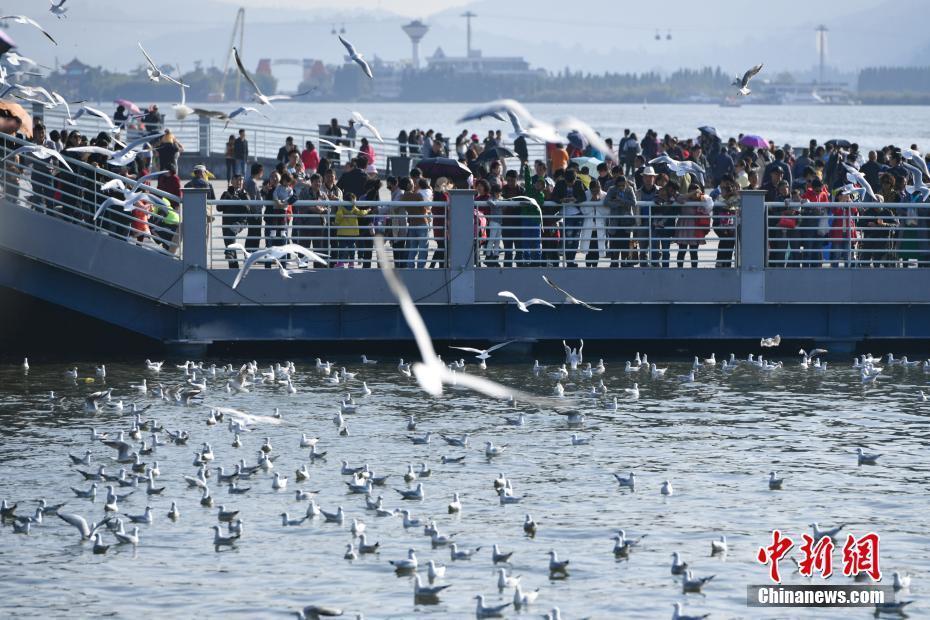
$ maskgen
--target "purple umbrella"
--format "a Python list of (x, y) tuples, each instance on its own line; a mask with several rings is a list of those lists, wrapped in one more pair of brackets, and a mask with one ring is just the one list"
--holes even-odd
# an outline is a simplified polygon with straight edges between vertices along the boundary
[(748, 134), (742, 137), (739, 142), (742, 145), (754, 148), (763, 149), (769, 146), (768, 142), (760, 136)]

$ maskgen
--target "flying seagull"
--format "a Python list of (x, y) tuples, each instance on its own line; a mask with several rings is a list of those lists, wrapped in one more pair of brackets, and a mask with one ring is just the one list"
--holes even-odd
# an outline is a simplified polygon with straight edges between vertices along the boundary
[(107, 114), (95, 108), (84, 105), (77, 113), (74, 117), (75, 121), (85, 115), (93, 116), (101, 120), (106, 124), (108, 129), (111, 133), (115, 133), (119, 131), (119, 127), (116, 126)]
[[(103, 155), (108, 158), (108, 163), (114, 166), (123, 167), (130, 165), (141, 154), (145, 153), (141, 147), (161, 138), (164, 134), (159, 132), (140, 137), (126, 144), (122, 149), (115, 151), (98, 146), (72, 147), (65, 150), (69, 152), (86, 152)], [(146, 152), (150, 155), (151, 151)]]
[(267, 119), (269, 117), (256, 108), (247, 106), (241, 106), (228, 114), (224, 128), (228, 127), (229, 123), (235, 118), (242, 115), (247, 115), (250, 113), (256, 113)]
[(4, 160), (22, 154), (31, 155), (37, 159), (44, 160), (51, 158), (57, 159), (64, 167), (73, 172), (70, 166), (60, 153), (54, 149), (38, 145), (27, 145), (19, 148), (10, 153)]
[(745, 73), (742, 78), (738, 77), (731, 84), (738, 87), (738, 94), (742, 96), (747, 96), (752, 92), (748, 87), (750, 80), (762, 70), (763, 64), (761, 63), (754, 66)]
[(51, 5), (49, 11), (59, 19), (65, 18), (66, 17), (65, 13), (69, 10), (68, 8), (63, 6), (67, 0), (59, 0), (56, 4), (55, 0), (50, 0)]
[(487, 349), (479, 349), (467, 347), (450, 346), (450, 348), (464, 351), (474, 353), (477, 359), (485, 360), (491, 358), (490, 353), (514, 342), (513, 340), (495, 345)]
[(255, 91), (255, 98), (259, 103), (273, 108), (272, 101), (291, 99), (291, 97), (286, 95), (279, 95), (267, 96), (263, 94), (258, 86), (246, 70), (243, 64), (237, 48), (233, 47), (233, 51), (238, 69), (241, 74)]
[(542, 278), (548, 285), (565, 296), (567, 303), (578, 305), (594, 311), (601, 311), (602, 309), (593, 306), (575, 297), (551, 281), (547, 276), (543, 275)]
[(429, 333), (424, 322), (406, 288), (396, 275), (387, 257), (382, 236), (376, 236), (375, 246), (382, 274), (398, 302), (402, 313), (414, 337), (423, 361), (412, 364), (412, 370), (421, 388), (432, 396), (440, 396), (443, 392), (443, 384), (458, 385), (498, 399), (513, 398), (526, 402), (540, 402), (540, 400), (484, 378), (464, 373), (454, 373), (441, 362), (436, 353)]
[(236, 289), (255, 263), (263, 259), (277, 263), (282, 272), (283, 277), (290, 278), (290, 273), (284, 266), (281, 260), (286, 259), (287, 255), (292, 254), (305, 257), (310, 261), (326, 265), (327, 261), (320, 255), (297, 244), (287, 244), (259, 250), (249, 254), (241, 244), (229, 244), (228, 249), (243, 251), (246, 255), (246, 259), (231, 288)]
[(521, 301), (515, 294), (509, 291), (500, 291), (497, 296), (513, 299), (516, 303), (519, 310), (523, 312), (529, 312), (529, 307), (535, 305), (543, 305), (552, 308), (556, 307), (549, 302), (538, 298), (529, 299), (525, 302)]
[(171, 105), (173, 110), (174, 110), (176, 119), (179, 120), (183, 120), (195, 113), (194, 109), (186, 104), (185, 84), (180, 86), (181, 95), (181, 99), (179, 103)]
[(0, 16), (0, 21), (7, 20), (12, 20), (20, 24), (30, 25), (34, 27), (44, 34), (53, 44), (58, 45), (57, 41), (38, 23), (34, 20), (24, 15), (8, 15), (6, 16)]
[(146, 72), (150, 81), (157, 83), (162, 79), (178, 85), (183, 89), (186, 85), (166, 74), (159, 68), (146, 51), (140, 42), (138, 45), (150, 67), (146, 68)]
[(351, 111), (352, 117), (355, 122), (361, 125), (369, 130), (379, 142), (383, 143), (384, 141), (378, 129), (367, 119), (360, 113), (356, 111)]
[(369, 78), (373, 78), (373, 74), (369, 65), (362, 55), (363, 54), (358, 53), (354, 46), (343, 38), (342, 36), (338, 36), (339, 39), (346, 49), (351, 59), (358, 64)]

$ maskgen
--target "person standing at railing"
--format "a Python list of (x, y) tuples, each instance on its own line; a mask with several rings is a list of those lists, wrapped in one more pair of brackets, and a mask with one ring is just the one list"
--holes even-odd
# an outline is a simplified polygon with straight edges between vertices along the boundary
[(305, 148), (301, 154), (301, 158), (305, 171), (308, 175), (317, 174), (320, 162), (320, 155), (313, 142), (308, 140), (305, 144)]
[(351, 194), (354, 196), (360, 196), (364, 194), (368, 176), (365, 171), (369, 162), (365, 155), (360, 155), (347, 163), (346, 171), (341, 175), (337, 184), (343, 195)]
[[(589, 184), (585, 202), (594, 204), (583, 204), (579, 206), (582, 222), (582, 228), (580, 232), (579, 251), (582, 256), (582, 265), (589, 267), (597, 267), (599, 262), (607, 253), (607, 244), (606, 240), (607, 220), (610, 209), (605, 203), (605, 194), (602, 190), (600, 180), (592, 179)], [(589, 251), (593, 234), (597, 235), (598, 252), (594, 254)]]
[(240, 129), (234, 143), (233, 156), (235, 161), (234, 166), (234, 172), (245, 178), (249, 170), (248, 164), (249, 154), (249, 144), (246, 135), (245, 129)]
[(235, 146), (236, 136), (231, 134), (228, 138), (227, 142), (225, 146), (225, 151), (224, 155), (225, 159), (226, 176), (227, 184), (231, 183), (232, 178), (235, 173)]
[[(326, 231), (324, 223), (324, 219), (328, 213), (328, 207), (324, 205), (305, 205), (295, 204), (293, 209), (294, 213), (294, 219), (293, 234), (295, 242), (308, 249), (313, 249), (319, 253), (324, 253), (329, 250), (324, 248)], [(310, 175), (308, 182), (297, 184), (297, 201), (317, 201), (326, 200), (322, 187), (322, 177), (315, 173)]]
[(399, 157), (408, 157), (408, 149), (407, 144), (408, 136), (407, 132), (403, 129), (401, 129), (398, 134), (397, 139), (399, 150)]
[[(53, 164), (54, 158), (41, 159), (31, 156), (23, 158), (30, 163), (32, 169), (31, 178), (32, 196), (30, 200), (36, 210), (43, 211), (52, 207), (52, 199), (55, 193), (55, 173), (57, 169)], [(54, 150), (54, 143), (47, 138), (45, 125), (40, 122), (35, 122), (33, 128), (33, 143)]]
[(522, 266), (538, 267), (543, 266), (542, 255), (543, 215), (542, 208), (547, 199), (546, 192), (546, 175), (537, 176), (534, 181), (527, 163), (524, 163), (522, 168), (524, 183), (524, 196), (530, 200), (521, 202), (518, 208), (521, 237), (519, 244), (518, 264)]
[(830, 262), (833, 267), (839, 267), (841, 262), (847, 269), (855, 265), (858, 239), (856, 221), (858, 217), (858, 209), (852, 201), (852, 194), (845, 186), (837, 189), (835, 201), (839, 204), (831, 208), (832, 220), (830, 235), (832, 245)]
[(297, 151), (297, 149), (292, 136), (287, 136), (285, 140), (285, 144), (279, 148), (276, 158), (276, 163), (287, 165), (290, 158), (291, 153)]
[(802, 195), (802, 200), (806, 201), (802, 206), (799, 221), (803, 223), (805, 267), (810, 268), (819, 268), (823, 266), (824, 255), (828, 242), (827, 236), (830, 230), (830, 222), (831, 216), (827, 209), (821, 203), (829, 202), (829, 196), (823, 183), (819, 177), (815, 177), (811, 182), (809, 187)]
[[(332, 118), (329, 125), (326, 130), (325, 135), (330, 141), (337, 145), (341, 145), (343, 141), (341, 140), (343, 133), (337, 118)], [(330, 161), (338, 164), (340, 160), (340, 154), (328, 147), (322, 151)]]
[(725, 175), (720, 181), (713, 209), (712, 225), (718, 239), (715, 266), (719, 268), (733, 268), (733, 257), (736, 239), (736, 231), (741, 199), (739, 193), (739, 186), (731, 175)]
[(581, 227), (581, 212), (578, 205), (586, 200), (586, 190), (581, 180), (577, 178), (574, 169), (568, 169), (563, 173), (561, 178), (557, 180), (552, 195), (553, 199), (561, 206), (562, 228), (562, 260), (565, 267), (576, 267), (577, 246)]
[(894, 266), (894, 256), (891, 251), (892, 234), (899, 223), (893, 209), (880, 202), (868, 204), (861, 212), (859, 220), (862, 227), (862, 233), (863, 237), (861, 242), (860, 259), (862, 266), (876, 267)]
[(669, 268), (671, 240), (675, 232), (674, 226), (676, 209), (675, 202), (678, 192), (678, 184), (671, 182), (663, 174), (662, 183), (656, 195), (655, 200), (650, 209), (651, 234), (652, 238), (651, 249), (651, 267)]
[(184, 147), (176, 138), (170, 129), (166, 129), (164, 135), (155, 148), (158, 158), (160, 171), (168, 170), (168, 165), (174, 165), (177, 170), (179, 156), (184, 152)]
[[(343, 192), (338, 186), (336, 179), (334, 168), (328, 168), (323, 175), (322, 190), (325, 200), (334, 201), (339, 201), (343, 200)], [(322, 216), (323, 224), (323, 241), (326, 247), (321, 247), (320, 251), (327, 254), (333, 253), (333, 232), (331, 229), (331, 221), (332, 213), (331, 209), (327, 206), (326, 211)]]
[(273, 189), (271, 198), (273, 203), (270, 216), (266, 213), (266, 246), (278, 246), (286, 244), (288, 239), (288, 216), (295, 197), (294, 191), (295, 179), (286, 171), (280, 178)]
[(234, 174), (227, 189), (220, 197), (220, 201), (237, 201), (241, 204), (231, 205), (221, 205), (217, 208), (222, 214), (222, 238), (225, 248), (224, 254), (230, 269), (239, 269), (239, 264), (237, 260), (237, 251), (228, 249), (231, 244), (238, 243), (237, 235), (247, 226), (250, 208), (244, 203), (250, 199), (243, 187), (243, 177), (238, 174)]
[[(504, 250), (503, 255), (504, 266), (517, 266), (512, 262), (517, 260), (517, 252), (520, 245), (519, 241), (522, 237), (520, 226), (520, 208), (516, 206), (501, 206), (501, 232)], [(518, 183), (517, 170), (508, 170), (505, 174), (501, 195), (504, 200), (509, 201), (513, 198), (525, 194), (525, 188)]]
[(344, 200), (352, 203), (351, 208), (340, 204), (336, 209), (334, 219), (336, 230), (336, 262), (335, 267), (353, 267), (355, 251), (358, 246), (357, 242), (360, 234), (359, 227), (360, 219), (368, 215), (369, 210), (359, 208), (356, 204), (356, 195), (347, 191), (344, 195)]
[(690, 256), (690, 265), (692, 269), (698, 269), (698, 248), (705, 243), (705, 238), (709, 231), (713, 209), (713, 201), (698, 183), (691, 183), (688, 188), (688, 193), (684, 195), (679, 195), (676, 200), (680, 206), (679, 212), (676, 222), (676, 238), (678, 249), (676, 262), (679, 269), (684, 268), (686, 255)]
[[(608, 225), (609, 231), (608, 239), (610, 267), (629, 267), (635, 263), (634, 239), (630, 236), (636, 224), (636, 196), (635, 192), (628, 182), (625, 175), (617, 173), (605, 197), (604, 203), (609, 211)], [(621, 169), (617, 166), (614, 170)]]
[(767, 230), (768, 240), (769, 262), (775, 266), (783, 267), (787, 266), (789, 238), (789, 234), (797, 225), (797, 221), (793, 216), (793, 208), (790, 202), (790, 190), (788, 182), (783, 179), (783, 169), (774, 166), (770, 171), (770, 182), (764, 185), (766, 203), (770, 203), (768, 207)]
[(446, 258), (445, 254), (448, 236), (447, 226), (448, 222), (446, 215), (450, 198), (449, 191), (452, 187), (447, 177), (438, 177), (433, 183), (433, 201), (445, 203), (431, 208), (432, 224), (432, 233), (436, 246), (432, 258), (432, 267), (439, 269), (444, 268)]
[[(361, 268), (377, 268), (377, 258), (374, 251), (374, 236), (383, 233), (385, 217), (387, 213), (386, 208), (380, 205), (376, 208), (369, 209), (369, 213), (360, 220), (359, 230), (358, 253)], [(365, 193), (361, 199), (368, 202), (381, 202), (380, 194), (382, 186), (381, 180), (376, 176), (372, 176), (367, 181), (365, 187)]]
[[(402, 219), (404, 238), (400, 248), (394, 247), (393, 252), (394, 264), (400, 268), (414, 268), (415, 245), (418, 240), (418, 231), (414, 230), (415, 222), (425, 220), (424, 209), (420, 207), (406, 205), (395, 209), (396, 218), (402, 214)], [(408, 177), (399, 179), (399, 187), (403, 192), (400, 198), (401, 202), (410, 203), (423, 202), (423, 196), (414, 188), (412, 180)], [(402, 231), (395, 227), (395, 235)], [(424, 237), (426, 232), (424, 223)]]
[(640, 267), (648, 267), (650, 262), (652, 249), (652, 211), (659, 189), (656, 183), (658, 177), (653, 166), (645, 165), (640, 173), (641, 182), (637, 191), (637, 199), (641, 204), (638, 208), (636, 227), (633, 236), (638, 248), (638, 263)]

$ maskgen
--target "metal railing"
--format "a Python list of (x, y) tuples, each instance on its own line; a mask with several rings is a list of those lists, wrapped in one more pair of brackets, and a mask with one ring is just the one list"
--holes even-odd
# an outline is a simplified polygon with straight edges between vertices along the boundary
[(72, 170), (68, 171), (53, 158), (42, 160), (28, 154), (18, 155), (18, 161), (6, 158), (18, 147), (31, 143), (6, 134), (0, 144), (0, 181), (4, 198), (8, 201), (64, 221), (132, 242), (142, 247), (174, 257), (180, 257), (178, 237), (179, 224), (167, 223), (169, 210), (159, 200), (165, 197), (176, 209), (180, 204), (180, 198), (147, 185), (140, 186), (137, 191), (150, 195), (152, 199), (139, 199), (128, 212), (116, 203), (101, 210), (108, 198), (123, 199), (124, 195), (118, 190), (107, 192), (102, 189), (107, 182), (118, 181), (130, 189), (136, 181), (72, 157), (64, 156)]
[(738, 268), (737, 244), (739, 219), (738, 210), (731, 213), (706, 212), (708, 205), (699, 203), (664, 205), (664, 213), (657, 213), (656, 205), (650, 202), (637, 202), (635, 211), (619, 212), (600, 202), (587, 202), (574, 205), (560, 205), (551, 201), (542, 205), (542, 214), (532, 215), (525, 202), (514, 201), (477, 202), (475, 249), (475, 266), (490, 268), (519, 267), (579, 267)]
[[(299, 201), (286, 205), (272, 201), (239, 201), (217, 200), (207, 202), (213, 207), (208, 246), (209, 267), (239, 269), (245, 257), (241, 249), (228, 247), (236, 243), (248, 253), (285, 244), (294, 243), (328, 257), (329, 267), (360, 268), (376, 268), (377, 260), (373, 253), (373, 237), (380, 234), (390, 247), (394, 265), (403, 269), (446, 268), (446, 202)], [(414, 213), (410, 209), (426, 209), (426, 214)], [(301, 265), (307, 261), (295, 255)]]
[(766, 203), (767, 221), (767, 267), (786, 268), (874, 268), (930, 268), (930, 203), (871, 203), (849, 202), (827, 203)]

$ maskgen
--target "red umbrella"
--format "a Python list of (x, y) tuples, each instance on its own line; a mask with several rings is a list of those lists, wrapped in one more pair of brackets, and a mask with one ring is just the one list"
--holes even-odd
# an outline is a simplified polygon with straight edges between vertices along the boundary
[(769, 147), (768, 142), (762, 137), (757, 135), (747, 134), (742, 137), (739, 142), (742, 145), (755, 148), (763, 149)]
[(140, 108), (136, 104), (129, 100), (125, 99), (117, 99), (113, 102), (124, 107), (128, 111), (133, 114), (141, 114), (142, 112)]

